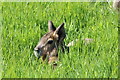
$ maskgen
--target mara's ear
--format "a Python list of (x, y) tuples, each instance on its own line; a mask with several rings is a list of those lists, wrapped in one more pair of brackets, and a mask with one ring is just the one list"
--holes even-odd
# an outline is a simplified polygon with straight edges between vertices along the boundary
[(48, 31), (50, 32), (51, 31), (55, 31), (56, 29), (53, 24), (52, 21), (48, 21)]
[(58, 41), (59, 41), (63, 40), (66, 36), (64, 27), (64, 23), (63, 23), (54, 31), (55, 32), (53, 33), (58, 35)]

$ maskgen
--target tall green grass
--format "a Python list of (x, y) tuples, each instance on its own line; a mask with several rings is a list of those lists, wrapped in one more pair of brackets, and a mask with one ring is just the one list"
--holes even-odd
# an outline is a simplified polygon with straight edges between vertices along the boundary
[(1, 46), (2, 43), (2, 39), (1, 41), (2, 34), (1, 36), (2, 32), (2, 7), (1, 6), (2, 4), (0, 2), (0, 54), (1, 52), (0, 57), (0, 80), (2, 77), (2, 47), (1, 49), (2, 45)]
[[(39, 3), (39, 2), (34, 3), (30, 2), (18, 3), (13, 3), (5, 2), (7, 3), (2, 3), (2, 13), (3, 17), (2, 34), (2, 53), (4, 65), (3, 66), (3, 70), (2, 77), (5, 78), (60, 78), (117, 78), (118, 76), (118, 54), (117, 56), (118, 48), (118, 32), (117, 25), (118, 23), (116, 14), (107, 3), (95, 2), (97, 3), (83, 2), (77, 3), (65, 2), (43, 2)], [(65, 52), (65, 54), (60, 51), (59, 52), (59, 58), (60, 60), (56, 69), (53, 69), (50, 65), (46, 63), (42, 63), (40, 59), (39, 60), (34, 56), (33, 51), (41, 36), (42, 37), (47, 31), (47, 26), (48, 20), (54, 21), (53, 22), (56, 27), (58, 26), (63, 22), (65, 23), (65, 27), (67, 35), (65, 42), (67, 44), (73, 40), (77, 39), (79, 40), (75, 45), (70, 47), (70, 51), (69, 53)], [(91, 43), (87, 44), (86, 43), (84, 39), (89, 38), (93, 40)]]

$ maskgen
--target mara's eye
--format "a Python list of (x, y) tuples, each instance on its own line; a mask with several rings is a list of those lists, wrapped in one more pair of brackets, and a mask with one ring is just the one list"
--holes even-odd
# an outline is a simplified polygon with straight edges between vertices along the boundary
[(52, 44), (53, 42), (53, 40), (48, 40), (48, 44)]

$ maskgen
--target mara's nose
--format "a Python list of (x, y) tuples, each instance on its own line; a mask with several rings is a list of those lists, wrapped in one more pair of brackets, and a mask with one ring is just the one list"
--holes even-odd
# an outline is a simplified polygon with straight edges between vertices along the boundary
[(40, 49), (38, 48), (34, 48), (34, 51), (39, 52)]
[(39, 57), (42, 56), (41, 49), (37, 48), (34, 48), (34, 54), (37, 58), (41, 58)]

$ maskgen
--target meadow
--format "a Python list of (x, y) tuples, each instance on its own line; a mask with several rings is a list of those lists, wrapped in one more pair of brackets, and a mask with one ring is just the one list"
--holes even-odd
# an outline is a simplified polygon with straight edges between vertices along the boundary
[[(2, 52), (2, 56), (3, 68), (2, 77), (5, 78), (117, 78), (118, 76), (118, 30), (117, 25), (118, 23), (117, 14), (111, 7), (107, 2), (4, 2), (3, 1), (1, 11), (2, 9), (2, 31), (1, 36), (2, 46), (1, 44)], [(66, 50), (64, 54), (59, 50), (59, 60), (57, 68), (53, 69), (52, 66), (46, 63), (42, 63), (41, 59), (38, 59), (34, 56), (33, 51), (40, 38), (47, 32), (48, 28), (48, 22), (49, 20), (53, 21), (54, 24), (57, 28), (61, 23), (65, 22), (65, 28), (67, 36), (66, 35), (65, 44), (67, 44), (76, 39), (80, 40), (74, 44), (76, 45), (70, 47), (70, 49), (69, 54)], [(86, 43), (85, 39), (92, 39), (91, 43)]]

